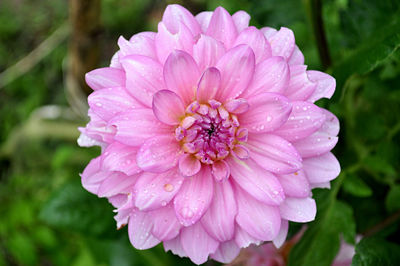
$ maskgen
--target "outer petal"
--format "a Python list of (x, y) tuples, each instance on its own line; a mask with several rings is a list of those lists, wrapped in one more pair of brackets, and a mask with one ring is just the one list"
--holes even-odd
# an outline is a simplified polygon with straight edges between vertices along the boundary
[(253, 79), (248, 88), (243, 95), (245, 97), (247, 96), (252, 97), (264, 92), (274, 92), (282, 94), (284, 93), (289, 83), (290, 75), (289, 68), (286, 62), (283, 57), (276, 56), (267, 59), (258, 64), (257, 64), (253, 78)]
[(113, 118), (108, 124), (116, 127), (117, 131), (114, 138), (118, 141), (127, 145), (138, 146), (142, 145), (145, 140), (149, 138), (157, 135), (161, 135), (165, 134), (172, 133), (172, 129), (168, 126), (162, 123), (156, 119), (151, 109), (136, 109), (131, 111), (125, 112)]
[(137, 179), (137, 175), (128, 176), (124, 174), (116, 172), (112, 174), (103, 181), (99, 187), (98, 192), (98, 196), (101, 197), (109, 197), (114, 196), (121, 193), (128, 193), (132, 191), (133, 186)]
[(303, 170), (290, 174), (284, 175), (279, 175), (278, 177), (279, 181), (283, 188), (285, 195), (291, 197), (295, 197), (299, 198), (306, 197), (310, 196), (311, 190), (308, 179), (307, 178)]
[(157, 62), (149, 57), (137, 55), (129, 55), (131, 56), (124, 57), (121, 61), (126, 73), (127, 78), (126, 81), (126, 88), (129, 93), (139, 101), (143, 103), (146, 106), (151, 107), (153, 94), (158, 91), (164, 89), (163, 77), (162, 72), (162, 65)]
[(241, 125), (249, 130), (249, 132), (258, 133), (270, 132), (277, 129), (284, 124), (287, 120), (291, 112), (292, 108), (287, 98), (279, 94), (271, 93), (263, 93), (249, 99), (250, 109), (246, 113), (238, 115)]
[(224, 43), (225, 46), (228, 50), (232, 45), (237, 36), (237, 30), (234, 21), (230, 15), (225, 9), (221, 7), (217, 7), (213, 13), (208, 27), (206, 33), (208, 35)]
[(219, 242), (209, 236), (200, 223), (197, 223), (191, 226), (183, 228), (181, 234), (181, 243), (184, 250), (187, 255), (194, 263), (199, 264), (206, 262), (210, 253), (214, 253), (218, 247)]
[(206, 32), (210, 22), (211, 18), (213, 14), (213, 12), (209, 11), (204, 11), (206, 12), (202, 12), (196, 15), (195, 18), (199, 24), (203, 33), (205, 33)]
[(316, 207), (315, 200), (311, 198), (286, 198), (284, 202), (280, 206), (280, 210), (282, 218), (292, 221), (297, 222), (309, 222), (315, 219), (316, 211)]
[(330, 152), (319, 156), (306, 159), (303, 161), (304, 165), (304, 170), (308, 179), (310, 183), (323, 183), (328, 182), (334, 179), (339, 175), (340, 171), (340, 165), (338, 161), (334, 155)]
[(179, 192), (174, 199), (174, 205), (177, 217), (181, 223), (185, 226), (190, 226), (197, 222), (203, 215), (207, 210), (211, 202), (213, 193), (213, 181), (208, 167), (202, 167), (202, 170), (196, 175), (185, 180)]
[(303, 65), (291, 65), (290, 68), (290, 82), (286, 91), (285, 94), (288, 98), (294, 101), (302, 101), (307, 100), (310, 96), (316, 90), (317, 84), (309, 79), (306, 70), (307, 66)]
[(156, 49), (159, 60), (162, 63), (164, 63), (170, 54), (175, 50), (182, 50), (190, 54), (192, 54), (194, 42), (193, 36), (190, 30), (184, 24), (180, 23), (179, 29), (177, 33), (172, 33), (168, 30), (163, 22), (158, 23), (158, 32), (155, 39), (156, 43)]
[(235, 242), (238, 246), (242, 248), (246, 248), (251, 244), (259, 245), (262, 241), (259, 239), (257, 239), (250, 235), (238, 225), (236, 223), (235, 230)]
[(281, 219), (279, 211), (279, 207), (267, 205), (258, 201), (238, 187), (236, 187), (236, 194), (238, 205), (238, 213), (236, 219), (237, 223), (249, 234), (254, 237), (260, 239), (264, 241), (270, 241), (274, 239), (278, 235), (280, 227)]
[(220, 244), (217, 250), (211, 256), (213, 259), (222, 263), (229, 263), (231, 262), (239, 255), (240, 249), (237, 245), (234, 240), (231, 240)]
[(188, 257), (183, 249), (180, 239), (181, 237), (179, 234), (176, 238), (162, 242), (164, 243), (164, 250), (167, 251), (171, 250), (172, 253), (181, 257)]
[(208, 67), (214, 67), (218, 61), (225, 53), (225, 48), (223, 44), (219, 41), (209, 36), (205, 35), (201, 35), (198, 41), (193, 48), (193, 57), (197, 63), (201, 71)]
[(289, 225), (287, 220), (281, 220), (281, 227), (279, 232), (277, 236), (273, 241), (273, 245), (274, 244), (276, 248), (280, 248), (283, 244), (285, 241), (288, 233)]
[(184, 116), (185, 112), (184, 106), (182, 101), (180, 97), (175, 93), (171, 91), (167, 90), (162, 90), (154, 94), (152, 107), (154, 115), (156, 116), (158, 120), (168, 125), (177, 125), (180, 123), (180, 119)]
[(332, 150), (338, 141), (338, 137), (332, 136), (324, 132), (318, 131), (305, 138), (295, 142), (293, 144), (297, 150), (303, 158), (307, 158), (317, 156), (323, 154)]
[(232, 15), (232, 18), (236, 27), (238, 33), (239, 33), (243, 30), (248, 27), (250, 19), (250, 15), (246, 12), (241, 10), (239, 11), (238, 11)]
[(138, 108), (143, 106), (129, 95), (124, 88), (119, 88), (115, 87), (96, 91), (89, 95), (88, 100), (89, 105), (93, 112), (97, 114), (101, 118), (106, 121), (110, 120), (112, 118), (119, 113), (123, 112), (130, 109)]
[(252, 26), (243, 30), (238, 36), (235, 41), (233, 46), (236, 46), (241, 44), (245, 44), (249, 45), (252, 49), (255, 55), (256, 64), (257, 63), (269, 57), (271, 57), (272, 51), (271, 53), (271, 48), (268, 42), (261, 31), (256, 28)]
[(221, 74), (221, 87), (217, 94), (217, 99), (223, 101), (231, 99), (236, 98), (242, 94), (247, 88), (252, 79), (254, 71), (255, 65), (255, 59), (253, 51), (246, 45), (240, 45), (233, 48), (226, 53), (218, 62), (216, 67), (220, 70)]
[(287, 62), (291, 65), (303, 65), (304, 63), (304, 56), (297, 45), (296, 44), (293, 53)]
[(108, 123), (106, 122), (102, 119), (90, 109), (89, 108), (88, 114), (91, 119), (89, 123), (87, 124), (85, 128), (79, 128), (80, 131), (89, 138), (100, 144), (109, 143), (113, 141), (114, 141), (114, 136), (116, 132), (115, 128), (106, 124)]
[(339, 132), (340, 126), (338, 118), (335, 115), (328, 111), (324, 109), (321, 109), (325, 115), (326, 119), (325, 122), (320, 129), (320, 131), (324, 132), (333, 136), (337, 136)]
[(100, 155), (98, 158), (92, 159), (86, 167), (81, 175), (82, 181), (81, 179), (82, 185), (86, 190), (87, 190), (92, 193), (97, 194), (98, 189), (101, 184), (101, 182), (112, 174), (113, 173), (102, 171), (101, 170), (101, 162), (102, 158)]
[(200, 35), (201, 29), (199, 24), (194, 17), (188, 10), (181, 6), (176, 4), (171, 4), (173, 5), (168, 5), (164, 12), (162, 20), (168, 30), (172, 33), (178, 33), (179, 31), (180, 24), (184, 24), (191, 32), (193, 36)]
[(144, 142), (140, 148), (136, 158), (137, 163), (140, 168), (145, 171), (157, 173), (161, 173), (166, 171), (176, 166), (178, 162), (180, 150), (180, 147), (173, 135), (162, 135), (153, 137), (148, 139)]
[(89, 72), (85, 75), (86, 82), (90, 88), (91, 87), (94, 90), (98, 90), (106, 88), (119, 87), (124, 87), (125, 85), (125, 74), (123, 70), (115, 68), (109, 67), (104, 67), (106, 68), (101, 68), (93, 70)]
[(219, 70), (216, 68), (212, 67), (205, 70), (199, 82), (197, 89), (197, 99), (199, 103), (206, 103), (209, 99), (213, 99), (218, 91), (220, 87), (221, 76)]
[(128, 229), (129, 238), (131, 243), (135, 248), (140, 250), (152, 248), (161, 242), (151, 234), (152, 226), (153, 228), (153, 223), (152, 218), (150, 214), (145, 212), (135, 211), (131, 216), (129, 220)]
[(302, 160), (300, 156), (292, 145), (291, 143), (280, 137), (272, 134), (250, 134), (248, 139), (247, 146), (251, 150), (250, 156), (257, 164), (267, 170), (275, 173), (279, 173), (283, 174), (292, 173), (298, 170), (302, 167), (301, 160)]
[(335, 90), (336, 84), (336, 80), (331, 76), (325, 73), (318, 71), (307, 71), (307, 74), (310, 80), (317, 83), (317, 86), (313, 94), (309, 97), (308, 101), (314, 102), (322, 98), (331, 98)]
[(235, 218), (237, 211), (237, 207), (233, 190), (231, 185), (229, 181), (225, 181), (220, 183), (214, 182), (214, 194), (213, 199), (207, 212), (206, 212), (201, 220), (203, 227), (208, 233), (211, 236), (215, 239), (221, 242), (227, 241), (233, 238), (234, 234), (234, 228)]
[(118, 171), (123, 173), (129, 176), (130, 175), (136, 174), (142, 171), (136, 164), (136, 155), (138, 151), (138, 147), (134, 147), (125, 145), (118, 142), (113, 142), (106, 148), (102, 156), (102, 169), (106, 171)]
[(266, 204), (275, 205), (279, 205), (284, 199), (284, 195), (283, 190), (278, 180), (274, 175), (258, 166), (252, 159), (248, 159), (244, 161), (240, 161), (236, 159), (230, 158), (227, 161), (230, 167), (231, 171), (231, 175), (237, 184), (250, 195), (256, 199)]
[(182, 226), (177, 219), (172, 204), (170, 204), (165, 207), (156, 210), (152, 212), (150, 212), (151, 218), (154, 223), (153, 229), (152, 230), (152, 234), (158, 239), (163, 241), (170, 240), (176, 237), (179, 233)]
[(282, 56), (287, 59), (290, 58), (294, 50), (295, 44), (295, 38), (293, 32), (289, 29), (284, 27), (280, 27), (282, 28), (270, 37), (269, 38), (266, 36), (271, 45), (272, 49), (272, 54), (275, 56)]
[(118, 40), (118, 46), (120, 47), (119, 58), (122, 58), (129, 55), (141, 55), (150, 57), (156, 60), (157, 59), (157, 55), (156, 55), (154, 38), (149, 37), (146, 33), (140, 33), (135, 35), (128, 41), (123, 37), (121, 36)]
[(199, 70), (196, 63), (190, 55), (183, 51), (177, 50), (171, 53), (166, 62), (164, 68), (164, 77), (165, 83), (168, 89), (177, 93), (181, 98), (185, 104), (191, 103), (194, 99), (195, 94), (200, 74)]
[(274, 132), (274, 133), (284, 138), (289, 141), (294, 141), (305, 138), (310, 135), (316, 131), (321, 127), (325, 120), (325, 115), (322, 109), (315, 105), (307, 102), (292, 102), (292, 112), (288, 120), (284, 125)]
[(159, 208), (167, 205), (174, 197), (178, 192), (184, 179), (176, 168), (160, 174), (145, 172), (141, 175), (136, 183), (133, 188), (133, 192), (135, 193), (135, 201), (134, 199), (135, 206), (141, 210), (151, 210)]

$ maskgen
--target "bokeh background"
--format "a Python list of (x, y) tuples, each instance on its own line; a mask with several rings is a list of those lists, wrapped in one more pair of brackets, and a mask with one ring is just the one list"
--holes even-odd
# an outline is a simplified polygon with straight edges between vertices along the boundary
[[(252, 16), (251, 24), (256, 26), (289, 27), (294, 31), (297, 43), (304, 54), (309, 68), (327, 71), (337, 79), (337, 89), (334, 98), (317, 103), (336, 114), (342, 123), (339, 142), (334, 152), (341, 162), (342, 172), (330, 189), (313, 190), (319, 208), (316, 220), (310, 224), (302, 239), (282, 256), (291, 265), (330, 265), (338, 250), (341, 240), (356, 245), (355, 236), (360, 235), (363, 239), (357, 245), (353, 265), (400, 265), (400, 218), (400, 31), (400, 0), (264, 0), (184, 0), (180, 1), (134, 0), (0, 0), (0, 265), (70, 265), (79, 266), (102, 265), (191, 265), (190, 261), (164, 252), (161, 245), (147, 251), (136, 251), (128, 242), (126, 228), (117, 231), (113, 218), (112, 208), (105, 199), (100, 199), (81, 188), (79, 175), (87, 163), (101, 151), (97, 148), (79, 148), (75, 142), (79, 134), (77, 127), (85, 124), (86, 95), (90, 92), (82, 83), (83, 73), (97, 67), (107, 66), (112, 55), (118, 48), (116, 43), (120, 34), (127, 38), (140, 31), (155, 30), (166, 4), (179, 3), (195, 13), (223, 5), (231, 14), (238, 10), (245, 10)], [(301, 227), (291, 223), (289, 236), (293, 236)], [(211, 261), (208, 265), (219, 265)]]

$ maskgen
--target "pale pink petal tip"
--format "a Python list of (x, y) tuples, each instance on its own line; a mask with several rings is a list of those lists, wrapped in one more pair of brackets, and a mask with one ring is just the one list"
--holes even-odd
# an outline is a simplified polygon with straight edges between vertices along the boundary
[(315, 219), (317, 209), (311, 190), (316, 187), (329, 188), (330, 182), (340, 174), (340, 164), (331, 151), (337, 143), (340, 127), (338, 117), (313, 103), (319, 99), (332, 97), (336, 85), (334, 77), (322, 72), (307, 69), (300, 47), (296, 45), (293, 30), (283, 27), (278, 30), (267, 27), (259, 29), (249, 25), (250, 15), (242, 10), (232, 15), (222, 7), (194, 15), (181, 5), (173, 4), (166, 8), (156, 32), (140, 32), (129, 38), (120, 37), (117, 42), (119, 47), (112, 58), (110, 66), (91, 71), (85, 75), (87, 84), (94, 90), (88, 98), (90, 122), (80, 129), (79, 145), (84, 147), (101, 146), (101, 155), (89, 162), (81, 175), (82, 186), (90, 192), (107, 199), (115, 208), (115, 218), (118, 229), (127, 224), (130, 242), (136, 249), (149, 249), (162, 242), (165, 250), (182, 257), (188, 257), (197, 265), (212, 259), (224, 263), (232, 263), (242, 248), (267, 241), (272, 241), (264, 251), (269, 254), (284, 244), (289, 228), (289, 222), (307, 223)]

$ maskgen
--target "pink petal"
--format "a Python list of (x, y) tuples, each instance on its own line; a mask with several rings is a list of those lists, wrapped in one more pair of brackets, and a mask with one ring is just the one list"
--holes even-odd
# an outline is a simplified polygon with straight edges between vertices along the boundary
[(151, 109), (137, 109), (125, 112), (113, 118), (108, 124), (116, 127), (117, 131), (114, 138), (118, 141), (127, 145), (136, 146), (142, 145), (145, 140), (151, 137), (162, 134), (167, 134), (172, 132), (172, 129), (168, 126), (162, 123), (157, 119), (155, 117)]
[(141, 210), (151, 210), (159, 208), (165, 206), (172, 200), (179, 190), (184, 179), (179, 173), (176, 168), (173, 169), (161, 174), (145, 172), (140, 175), (136, 183), (133, 188), (133, 192), (135, 193), (135, 201), (134, 199), (135, 206)]
[(182, 101), (180, 97), (175, 93), (171, 91), (167, 90), (161, 90), (154, 94), (153, 98), (153, 102), (152, 106), (154, 114), (158, 120), (166, 124), (171, 125), (178, 125), (181, 119), (185, 114), (185, 109)]
[(215, 66), (218, 61), (225, 53), (225, 48), (223, 44), (219, 41), (213, 38), (206, 35), (201, 35), (197, 43), (193, 47), (193, 57), (197, 63), (199, 67), (200, 71), (202, 71), (207, 68)]
[(262, 241), (259, 239), (257, 239), (250, 235), (238, 225), (236, 223), (235, 229), (236, 227), (235, 234), (235, 242), (238, 246), (242, 248), (246, 248), (250, 245), (252, 244), (259, 245)]
[(336, 80), (331, 76), (325, 73), (318, 71), (307, 71), (308, 78), (312, 81), (318, 84), (313, 94), (309, 97), (308, 101), (314, 102), (322, 98), (331, 98), (335, 90), (336, 84)]
[(309, 222), (315, 220), (316, 211), (316, 207), (315, 200), (311, 198), (307, 197), (308, 198), (286, 198), (284, 202), (280, 206), (280, 210), (282, 218), (290, 221), (299, 222)]
[(260, 166), (266, 170), (272, 172), (276, 173), (285, 174), (292, 173), (298, 170), (302, 167), (301, 158), (291, 143), (280, 137), (272, 134), (250, 134), (248, 140), (247, 145), (251, 152), (251, 158)]
[(201, 29), (199, 24), (194, 17), (188, 10), (181, 6), (176, 4), (172, 4), (167, 6), (164, 12), (162, 20), (169, 32), (174, 34), (179, 32), (180, 24), (184, 24), (191, 32), (193, 36), (200, 35)]
[(126, 73), (127, 78), (126, 81), (126, 88), (129, 93), (139, 101), (148, 107), (151, 107), (153, 94), (158, 91), (164, 89), (163, 77), (162, 70), (162, 65), (157, 62), (149, 57), (137, 55), (129, 55), (131, 56), (124, 57), (121, 61)]
[(197, 99), (199, 103), (207, 103), (208, 101), (209, 100), (214, 98), (216, 94), (220, 87), (220, 83), (221, 77), (219, 70), (216, 68), (212, 67), (205, 70), (199, 82), (197, 89)]
[(334, 155), (330, 152), (319, 156), (306, 159), (303, 161), (304, 165), (304, 170), (308, 179), (310, 183), (323, 183), (328, 182), (336, 178), (339, 174), (341, 169), (338, 161)]
[(160, 208), (150, 213), (152, 221), (155, 223), (152, 230), (152, 234), (158, 239), (163, 241), (170, 240), (176, 237), (179, 233), (182, 226), (180, 224), (176, 217), (174, 209), (171, 203), (165, 207)]
[(294, 147), (296, 148), (299, 153), (303, 158), (307, 158), (316, 156), (321, 155), (328, 152), (333, 149), (337, 142), (339, 137), (332, 136), (329, 134), (319, 131), (318, 131), (305, 138), (295, 142), (293, 142)]
[(121, 36), (118, 40), (118, 45), (120, 48), (119, 58), (122, 58), (129, 55), (141, 55), (150, 57), (153, 59), (157, 60), (157, 57), (155, 49), (155, 44), (154, 39), (153, 39), (142, 33), (140, 33), (135, 35), (128, 41), (123, 37)]
[(167, 251), (171, 250), (172, 253), (181, 257), (188, 257), (183, 249), (180, 239), (181, 237), (179, 234), (176, 238), (162, 242), (164, 243), (164, 249), (167, 253)]
[(232, 18), (236, 27), (238, 33), (239, 33), (248, 27), (251, 16), (246, 12), (241, 10), (239, 11), (238, 11), (232, 15)]
[(199, 24), (203, 33), (205, 33), (206, 32), (210, 22), (211, 18), (213, 14), (213, 12), (209, 11), (203, 11), (205, 12), (201, 12), (195, 16), (195, 18)]
[(274, 175), (257, 165), (253, 160), (249, 159), (245, 161), (240, 161), (236, 159), (230, 158), (227, 161), (230, 167), (231, 171), (231, 175), (236, 183), (243, 189), (248, 192), (251, 196), (260, 201), (267, 204), (274, 205), (279, 205), (284, 199), (284, 195), (283, 190), (278, 180)]
[(90, 192), (94, 194), (97, 194), (98, 189), (101, 184), (101, 182), (112, 174), (112, 173), (104, 171), (101, 171), (101, 162), (102, 158), (100, 155), (98, 158), (92, 159), (86, 167), (81, 175), (82, 181), (81, 179), (82, 185), (83, 187)]
[(278, 234), (274, 240), (273, 239), (273, 244), (274, 244), (276, 248), (280, 248), (282, 246), (286, 239), (288, 233), (289, 225), (287, 220), (281, 220), (281, 225), (280, 230)]
[(101, 197), (107, 197), (114, 196), (121, 193), (130, 193), (132, 190), (135, 183), (137, 179), (137, 175), (128, 176), (122, 173), (117, 172), (113, 172), (113, 174), (112, 174), (103, 181), (98, 190), (98, 196)]
[(177, 51), (172, 52), (165, 63), (164, 70), (164, 77), (165, 83), (168, 89), (177, 93), (181, 98), (186, 105), (190, 104), (194, 99), (200, 74), (199, 70), (196, 63), (192, 57), (187, 53), (183, 51), (175, 50)]
[(118, 52), (115, 52), (111, 59), (110, 65), (108, 65), (112, 68), (122, 69), (122, 65), (120, 64), (119, 57), (120, 51), (116, 51)]
[(267, 205), (257, 200), (236, 186), (236, 197), (238, 205), (238, 213), (236, 217), (236, 221), (247, 233), (256, 238), (265, 241), (270, 241), (274, 239), (278, 235), (280, 227), (281, 221), (279, 207)]
[(295, 197), (299, 198), (306, 197), (310, 196), (311, 190), (308, 180), (303, 170), (299, 171), (291, 174), (281, 175), (278, 176), (279, 181), (283, 188), (285, 195), (289, 197)]
[(271, 57), (272, 51), (271, 53), (271, 48), (269, 44), (261, 31), (256, 28), (252, 26), (243, 30), (238, 36), (235, 41), (233, 46), (236, 46), (241, 44), (245, 44), (249, 45), (252, 49), (255, 55), (255, 60), (257, 64), (267, 58)]
[(220, 244), (217, 250), (211, 256), (213, 259), (219, 262), (224, 263), (229, 263), (231, 262), (239, 255), (240, 249), (236, 244), (235, 241), (231, 240)]
[(267, 39), (268, 40), (274, 35), (278, 32), (276, 29), (269, 27), (264, 27), (260, 29), (261, 31)]
[(323, 124), (325, 120), (325, 115), (322, 109), (315, 105), (307, 102), (292, 102), (292, 111), (289, 118), (285, 124), (273, 133), (284, 138), (289, 141), (294, 141), (305, 138), (318, 130)]
[(123, 173), (127, 175), (133, 175), (138, 173), (142, 171), (136, 164), (136, 155), (138, 151), (137, 147), (128, 146), (117, 142), (113, 142), (106, 148), (102, 156), (102, 169), (106, 171), (118, 171)]
[(115, 87), (96, 91), (89, 95), (88, 100), (89, 105), (93, 112), (97, 114), (99, 117), (105, 121), (109, 120), (119, 113), (131, 109), (143, 107), (143, 106), (129, 95), (124, 88), (119, 88)]
[(225, 105), (224, 106), (228, 112), (235, 114), (239, 114), (248, 111), (249, 107), (248, 101), (242, 98), (238, 98), (240, 99), (232, 99), (223, 104)]
[(278, 93), (283, 94), (287, 87), (289, 83), (290, 75), (289, 68), (286, 62), (283, 57), (276, 57), (276, 56), (267, 59), (258, 64), (257, 64), (253, 78), (253, 79), (248, 88), (243, 95), (246, 96), (255, 96), (261, 93), (266, 92), (274, 92)]
[(190, 226), (197, 222), (207, 210), (209, 206), (212, 199), (213, 193), (213, 181), (211, 177), (210, 171), (208, 167), (202, 167), (202, 170), (196, 175), (192, 177), (186, 178), (179, 192), (174, 199), (174, 205), (177, 217), (181, 223), (185, 226)]
[(134, 247), (141, 250), (151, 248), (157, 245), (160, 241), (151, 234), (151, 232), (153, 225), (152, 219), (151, 215), (145, 212), (135, 211), (131, 216), (129, 220), (128, 229), (129, 240)]
[(218, 247), (219, 242), (209, 236), (200, 223), (199, 222), (191, 226), (183, 228), (181, 234), (181, 243), (184, 250), (187, 255), (194, 263), (199, 264), (206, 262), (210, 253), (214, 253)]
[(310, 96), (316, 90), (317, 84), (309, 79), (306, 70), (307, 66), (303, 65), (291, 65), (290, 68), (290, 82), (287, 89), (285, 93), (286, 96), (293, 101), (302, 101), (307, 100)]
[(88, 112), (89, 117), (91, 118), (90, 122), (86, 125), (86, 128), (79, 128), (79, 130), (89, 138), (93, 140), (96, 144), (96, 141), (101, 144), (102, 143), (109, 143), (114, 141), (114, 136), (116, 132), (115, 128), (112, 126), (110, 126), (102, 119), (95, 113), (94, 114), (93, 110), (89, 109)]
[(142, 144), (136, 157), (137, 163), (140, 168), (145, 171), (157, 173), (162, 173), (176, 166), (178, 162), (180, 150), (180, 147), (174, 136), (172, 135), (159, 135), (148, 139)]
[(181, 156), (179, 160), (179, 165), (180, 173), (184, 176), (188, 177), (192, 176), (196, 174), (200, 171), (201, 167), (201, 163), (200, 162), (197, 158), (190, 154), (185, 154)]
[(124, 71), (116, 68), (108, 67), (104, 67), (106, 68), (101, 68), (93, 70), (87, 73), (85, 76), (86, 83), (94, 90), (98, 90), (106, 88), (119, 87), (124, 87), (125, 85), (125, 75)]
[(288, 61), (289, 65), (303, 65), (304, 63), (304, 56), (297, 45), (296, 44), (293, 53), (289, 59)]
[(155, 39), (156, 49), (159, 60), (161, 63), (165, 63), (170, 54), (175, 50), (181, 50), (186, 52), (192, 54), (193, 49), (194, 41), (193, 35), (188, 27), (181, 23), (179, 23), (179, 29), (177, 33), (173, 33), (168, 30), (163, 22), (158, 23), (158, 32)]
[(279, 94), (273, 93), (263, 93), (249, 99), (250, 109), (245, 113), (239, 115), (239, 120), (242, 126), (246, 128), (251, 132), (258, 133), (270, 132), (277, 129), (283, 125), (287, 120), (291, 112), (292, 107), (287, 98)]
[(115, 208), (119, 208), (126, 204), (128, 200), (128, 194), (120, 194), (113, 196), (107, 199)]
[(321, 109), (325, 115), (326, 119), (323, 125), (321, 126), (320, 131), (328, 134), (333, 136), (337, 136), (339, 132), (340, 126), (338, 118), (333, 114), (327, 110), (323, 109)]
[(229, 13), (225, 9), (221, 7), (217, 7), (213, 13), (208, 27), (206, 33), (208, 35), (220, 41), (224, 44), (227, 49), (231, 48), (233, 43), (237, 36), (237, 30), (233, 20)]
[(311, 189), (318, 188), (325, 188), (330, 189), (331, 187), (331, 186), (330, 182), (325, 182), (321, 183), (311, 183), (310, 185)]
[(286, 59), (290, 58), (294, 50), (295, 44), (295, 38), (293, 32), (289, 29), (284, 27), (280, 27), (282, 28), (269, 38), (266, 36), (271, 45), (272, 51), (272, 55), (277, 56), (282, 56)]
[(229, 166), (224, 160), (220, 160), (213, 163), (211, 172), (216, 181), (223, 181), (227, 179), (230, 175), (230, 170)]
[(217, 240), (221, 242), (227, 241), (232, 239), (234, 235), (234, 231), (235, 217), (237, 213), (237, 207), (234, 193), (231, 185), (229, 181), (225, 181), (223, 182), (214, 182), (214, 194), (213, 199), (207, 211), (201, 220), (203, 227), (208, 233), (212, 237)]
[(246, 45), (240, 45), (233, 48), (226, 53), (218, 62), (216, 66), (221, 72), (221, 85), (220, 89), (217, 94), (217, 99), (223, 101), (231, 99), (236, 98), (242, 94), (247, 88), (253, 76), (255, 65), (255, 59), (253, 51)]

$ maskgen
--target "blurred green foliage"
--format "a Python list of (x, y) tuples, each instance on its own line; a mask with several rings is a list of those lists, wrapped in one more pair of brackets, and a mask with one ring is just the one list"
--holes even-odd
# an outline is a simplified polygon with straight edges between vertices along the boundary
[[(323, 4), (322, 15), (333, 65), (327, 71), (336, 77), (338, 86), (333, 100), (318, 102), (338, 116), (341, 122), (340, 140), (334, 152), (342, 164), (342, 173), (329, 190), (323, 189), (313, 190), (318, 204), (317, 219), (310, 224), (303, 238), (293, 249), (289, 257), (289, 265), (330, 265), (338, 250), (341, 238), (354, 245), (356, 233), (365, 237), (357, 245), (353, 265), (399, 265), (400, 169), (400, 48), (400, 2), (395, 0), (325, 0)], [(146, 251), (136, 251), (130, 246), (125, 229), (116, 230), (111, 207), (106, 200), (99, 199), (80, 188), (78, 175), (89, 161), (99, 153), (99, 149), (84, 149), (77, 147), (75, 143), (56, 139), (28, 139), (19, 140), (14, 151), (6, 156), (0, 152), (0, 265), (191, 265), (190, 261), (164, 252), (162, 246)], [(63, 79), (63, 63), (67, 50), (67, 44), (63, 43), (33, 69), (4, 88), (0, 88), (0, 143), (6, 143), (15, 133), (14, 129), (28, 120), (31, 112), (42, 105), (53, 104), (66, 106)], [(67, 19), (67, 1), (3, 0), (0, 4), (0, 72), (15, 63), (40, 43)], [(251, 0), (237, 1), (197, 0), (178, 2), (196, 12), (222, 5), (232, 13), (243, 8), (252, 16), (251, 24), (258, 26), (288, 27), (294, 30), (297, 43), (303, 52), (310, 69), (322, 69), (309, 12), (307, 7), (313, 0), (277, 0), (261, 1)], [(117, 49), (116, 42), (119, 35), (129, 36), (144, 30), (154, 30), (166, 3), (158, 1), (102, 0), (103, 42), (103, 66)], [(294, 234), (300, 227), (292, 224), (290, 234)]]

